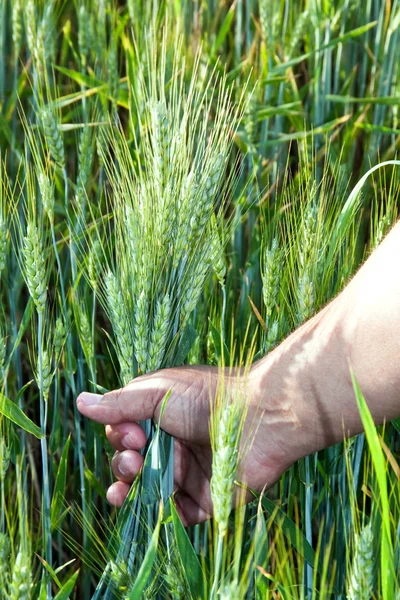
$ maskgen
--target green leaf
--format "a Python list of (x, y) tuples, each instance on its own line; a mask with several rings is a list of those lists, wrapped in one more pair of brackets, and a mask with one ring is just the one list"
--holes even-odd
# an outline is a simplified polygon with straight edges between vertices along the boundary
[(381, 125), (377, 125), (366, 123), (356, 123), (356, 127), (365, 131), (372, 133), (379, 133), (389, 135), (400, 135), (400, 129), (398, 129)]
[(198, 557), (183, 525), (178, 514), (172, 498), (171, 497), (170, 506), (171, 512), (178, 549), (183, 568), (192, 597), (196, 600), (205, 598), (205, 580), (202, 568)]
[(382, 167), (390, 165), (395, 165), (400, 166), (400, 160), (390, 160), (377, 164), (366, 172), (353, 189), (345, 203), (338, 218), (336, 226), (331, 237), (330, 245), (326, 263), (328, 265), (332, 264), (333, 258), (337, 249), (343, 241), (357, 211), (361, 205), (360, 194), (362, 188), (367, 179), (373, 172)]
[(108, 393), (110, 390), (96, 383), (91, 380), (89, 380), (89, 384), (90, 382), (99, 393), (104, 394)]
[[(103, 82), (92, 76), (86, 75), (74, 70), (59, 66), (55, 66), (56, 69), (80, 85), (88, 88), (95, 93), (103, 91), (107, 98), (109, 97), (108, 88), (108, 84)], [(127, 109), (129, 108), (127, 95), (123, 90), (119, 90), (119, 95), (117, 99), (117, 104)], [(61, 99), (59, 99), (58, 106), (60, 105), (59, 103)]]
[(21, 439), (19, 435), (18, 436), (19, 431), (16, 426), (12, 426), (9, 430), (8, 437), (9, 435), (9, 445), (10, 457), (13, 463), (16, 464), (19, 456), (22, 452), (21, 445)]
[(159, 502), (161, 494), (162, 479), (167, 463), (167, 458), (165, 453), (164, 442), (162, 434), (166, 435), (160, 428), (160, 423), (168, 400), (171, 394), (171, 388), (163, 399), (161, 407), (159, 419), (151, 442), (146, 454), (142, 471), (141, 481), (142, 485), (141, 498), (144, 505), (151, 505)]
[[(54, 570), (54, 573), (58, 575), (58, 573), (59, 573), (66, 568), (75, 562), (77, 560), (74, 558), (61, 565)], [(61, 584), (58, 586), (61, 587)]]
[(310, 137), (312, 138), (320, 134), (326, 133), (347, 122), (352, 116), (351, 114), (347, 114), (331, 121), (325, 123), (312, 129), (304, 131), (298, 131), (293, 133), (287, 134), (282, 134), (272, 140), (266, 142), (265, 146), (269, 147), (280, 143), (284, 143), (289, 142), (295, 140), (301, 140), (306, 139)]
[(222, 339), (221, 331), (217, 329), (217, 328), (212, 322), (209, 318), (209, 323), (213, 340), (215, 346), (216, 354), (218, 359), (223, 358), (225, 365), (230, 364), (230, 354), (225, 342)]
[(267, 498), (263, 496), (261, 502), (264, 509), (270, 514), (272, 519), (282, 528), (282, 531), (292, 545), (303, 557), (309, 564), (310, 566), (315, 567), (315, 551), (307, 540), (304, 535), (294, 522), (273, 502)]
[[(43, 565), (46, 570), (50, 575), (54, 582), (60, 587), (61, 587), (61, 583), (54, 569), (48, 564), (46, 560), (39, 556), (38, 558)], [(40, 592), (42, 595), (44, 590), (44, 594), (43, 598), (46, 599), (46, 584), (43, 588), (43, 583), (45, 582), (45, 578), (43, 578), (41, 592)]]
[(38, 600), (47, 600), (47, 584), (46, 579), (44, 576), (41, 581), (40, 592), (39, 590)]
[(57, 65), (55, 65), (55, 69), (56, 69), (60, 72), (74, 81), (80, 85), (90, 88), (103, 86), (106, 87), (106, 84), (93, 76), (89, 76), (77, 71)]
[(398, 433), (400, 433), (400, 418), (397, 418), (391, 421), (391, 422), (393, 426)]
[(134, 584), (127, 597), (130, 600), (141, 600), (143, 592), (149, 580), (155, 560), (156, 556), (162, 517), (162, 506), (161, 504), (157, 524), (152, 535), (150, 543), (138, 573)]
[[(268, 535), (263, 510), (260, 503), (257, 510), (257, 517), (255, 530), (254, 553), (254, 563), (256, 567), (258, 566), (262, 567), (267, 563), (268, 557)], [(255, 576), (256, 586), (258, 593), (264, 595), (261, 597), (266, 597), (267, 593), (267, 587), (260, 571), (255, 571)]]
[(284, 534), (288, 539), (292, 545), (311, 566), (317, 568), (316, 561), (315, 552), (301, 531), (293, 521), (273, 502), (252, 489), (245, 486), (239, 482), (235, 482), (241, 487), (244, 487), (252, 493), (261, 503), (263, 507), (271, 516), (272, 520), (280, 526)]
[(372, 28), (376, 26), (377, 21), (374, 21), (352, 30), (332, 40), (328, 43), (321, 46), (319, 48), (298, 56), (285, 62), (279, 64), (274, 67), (271, 74), (275, 75), (275, 74), (294, 66), (306, 60), (318, 52), (319, 53), (327, 49), (332, 48), (359, 36), (362, 35)]
[(98, 127), (104, 125), (104, 123), (102, 122), (93, 122), (89, 124), (77, 123), (64, 123), (59, 125), (58, 128), (61, 132), (66, 132), (70, 131), (81, 130), (85, 127)]
[(395, 580), (394, 567), (394, 558), (390, 524), (390, 512), (387, 483), (386, 470), (386, 461), (375, 425), (367, 404), (361, 392), (352, 369), (350, 369), (352, 381), (357, 403), (369, 448), (372, 462), (376, 475), (380, 497), (382, 524), (383, 524), (381, 548), (380, 556), (381, 560), (382, 595), (384, 600), (391, 600), (394, 596), (394, 584)]
[(102, 86), (84, 90), (82, 91), (71, 93), (54, 100), (53, 105), (54, 109), (61, 109), (72, 104), (76, 103), (81, 102), (83, 98), (88, 98), (97, 94), (100, 92), (105, 91), (106, 87), (107, 86), (103, 85)]
[(155, 504), (159, 501), (161, 492), (161, 485), (163, 470), (166, 463), (166, 459), (163, 445), (160, 440), (160, 433), (158, 430), (153, 437), (147, 452), (143, 466), (141, 480), (142, 484), (141, 497), (144, 505), (151, 505)]
[(400, 103), (400, 98), (395, 96), (383, 97), (357, 97), (340, 95), (326, 94), (324, 100), (336, 103), (345, 104), (349, 103), (370, 104), (378, 104), (398, 106)]
[(59, 522), (60, 515), (62, 508), (65, 495), (67, 469), (68, 453), (70, 445), (71, 437), (69, 436), (65, 444), (61, 457), (56, 477), (50, 512), (51, 526), (52, 530), (56, 528)]
[[(278, 580), (271, 575), (271, 574), (266, 572), (262, 567), (257, 567), (260, 572), (267, 580), (271, 581), (279, 592), (283, 600), (295, 600), (289, 589), (280, 584)], [(265, 594), (265, 598), (269, 596), (268, 590), (270, 590), (270, 586)]]
[(302, 114), (302, 105), (300, 101), (294, 101), (289, 103), (288, 103), (277, 106), (269, 106), (261, 109), (257, 111), (256, 115), (257, 121), (262, 121), (268, 118), (278, 115), (291, 115), (295, 114), (298, 115)]
[(211, 52), (211, 59), (216, 55), (218, 50), (225, 40), (231, 28), (231, 26), (235, 13), (236, 5), (235, 1), (230, 8), (223, 22), (213, 45)]
[(198, 335), (196, 330), (192, 325), (188, 324), (185, 329), (180, 340), (178, 348), (176, 354), (173, 366), (178, 366), (182, 365), (195, 341)]
[(40, 428), (28, 418), (18, 406), (13, 402), (2, 394), (0, 392), (0, 413), (27, 432), (35, 436), (36, 438), (41, 439), (42, 435)]
[(12, 142), (12, 131), (6, 119), (3, 115), (4, 114), (0, 114), (0, 132), (4, 132), (4, 137), (10, 146)]
[(84, 468), (84, 474), (85, 478), (89, 483), (92, 489), (94, 489), (99, 496), (104, 499), (106, 499), (106, 492), (104, 488), (99, 482), (98, 478), (96, 477), (92, 471), (86, 468), (85, 470)]
[(19, 405), (19, 402), (26, 390), (33, 382), (35, 380), (30, 380), (20, 389), (17, 395), (15, 400), (15, 404)]
[(76, 571), (66, 582), (61, 588), (54, 598), (54, 600), (68, 600), (68, 599), (74, 588), (80, 571)]
[(28, 303), (25, 309), (23, 317), (21, 321), (17, 336), (12, 349), (5, 366), (5, 371), (9, 370), (8, 369), (15, 351), (20, 344), (23, 336), (30, 322), (32, 314), (34, 310), (34, 304), (32, 298), (29, 298)]

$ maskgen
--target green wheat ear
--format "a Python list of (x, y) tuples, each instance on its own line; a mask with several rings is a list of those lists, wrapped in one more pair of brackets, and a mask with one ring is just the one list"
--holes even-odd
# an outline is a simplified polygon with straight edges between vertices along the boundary
[(54, 376), (54, 370), (52, 364), (52, 356), (46, 348), (42, 353), (42, 371), (40, 376), (39, 368), (39, 364), (37, 364), (35, 375), (36, 382), (38, 387), (42, 386), (43, 397), (45, 401), (48, 401), (51, 384)]
[(10, 600), (29, 600), (31, 595), (32, 578), (31, 571), (31, 566), (28, 554), (20, 550), (17, 555), (12, 572), (12, 576), (9, 588), (9, 596)]
[(240, 423), (242, 412), (240, 406), (230, 403), (225, 406), (221, 413), (213, 452), (212, 473), (212, 477), (210, 483), (210, 488), (214, 511), (214, 517), (218, 527), (219, 535), (224, 536), (227, 530), (229, 516), (232, 506), (232, 499), (234, 488), (234, 483), (238, 462), (238, 433), (240, 430)]
[(43, 208), (49, 219), (52, 224), (54, 220), (54, 207), (55, 203), (54, 190), (54, 186), (51, 182), (48, 174), (42, 171), (38, 175), (38, 182), (42, 200)]
[(27, 224), (26, 234), (23, 240), (23, 270), (29, 292), (35, 304), (38, 313), (43, 313), (46, 305), (47, 293), (47, 279), (42, 238), (37, 225), (32, 221)]
[(280, 282), (283, 259), (283, 255), (282, 250), (279, 246), (279, 240), (275, 237), (272, 241), (271, 246), (264, 251), (262, 275), (263, 289), (263, 298), (266, 314), (266, 320), (267, 326), (276, 305), (280, 287)]
[(373, 588), (374, 574), (374, 554), (373, 543), (374, 539), (371, 523), (361, 529), (361, 533), (355, 536), (355, 547), (350, 576), (348, 580), (348, 600), (370, 600)]
[(110, 269), (105, 276), (105, 286), (107, 294), (107, 299), (108, 311), (111, 322), (116, 335), (117, 350), (121, 368), (121, 376), (124, 383), (128, 383), (134, 376), (133, 365), (133, 341), (130, 322), (125, 301), (119, 281)]
[(22, 0), (14, 0), (12, 8), (12, 36), (15, 56), (19, 57), (20, 52), (22, 44), (23, 22), (22, 24), (23, 15), (23, 11)]
[(49, 106), (42, 107), (41, 118), (44, 135), (50, 151), (51, 156), (56, 163), (63, 169), (65, 165), (65, 157), (64, 144), (57, 120), (52, 108)]
[(7, 570), (7, 566), (9, 562), (9, 558), (11, 550), (11, 546), (8, 534), (0, 533), (0, 558), (3, 570)]

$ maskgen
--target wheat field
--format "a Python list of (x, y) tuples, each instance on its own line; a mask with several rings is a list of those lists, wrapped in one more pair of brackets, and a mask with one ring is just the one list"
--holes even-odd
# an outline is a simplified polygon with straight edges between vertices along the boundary
[[(259, 600), (400, 600), (400, 419), (375, 428), (357, 381), (353, 388), (366, 432), (295, 462), (269, 489), (257, 494), (238, 479), (238, 464), (250, 447), (245, 398), (229, 389), (238, 372), (244, 381), (254, 361), (268, 353), (337, 295), (396, 222), (399, 202), (400, 1), (394, 0), (132, 0), (0, 0), (0, 600), (84, 599)], [(186, 365), (218, 366), (221, 379), (210, 415), (212, 518), (198, 524), (183, 523), (174, 484), (175, 441), (154, 418), (141, 421), (147, 439), (141, 469), (121, 509), (108, 504), (105, 492), (114, 480), (111, 467), (114, 452), (101, 425), (81, 416), (75, 401), (82, 391), (104, 394), (150, 372)], [(247, 494), (245, 503), (232, 510), (233, 496)], [(171, 390), (162, 397), (161, 414), (168, 406)]]

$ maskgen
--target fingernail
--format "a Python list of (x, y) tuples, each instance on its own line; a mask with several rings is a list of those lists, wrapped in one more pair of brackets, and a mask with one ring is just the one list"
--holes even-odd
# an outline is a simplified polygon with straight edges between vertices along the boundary
[(97, 405), (101, 400), (104, 397), (100, 394), (96, 394), (87, 392), (84, 392), (80, 394), (79, 399), (84, 405), (89, 406)]
[(124, 459), (125, 458), (121, 458), (118, 464), (118, 469), (123, 476), (127, 476), (131, 474), (130, 471), (129, 467)]
[(126, 434), (121, 438), (121, 445), (125, 447), (126, 449), (130, 449), (132, 446), (132, 437), (130, 433)]

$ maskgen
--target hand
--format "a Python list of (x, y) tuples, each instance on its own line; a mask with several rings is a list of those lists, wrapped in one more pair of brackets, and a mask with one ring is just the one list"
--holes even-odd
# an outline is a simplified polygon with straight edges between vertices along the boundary
[[(109, 488), (107, 496), (110, 503), (121, 506), (131, 485), (144, 462), (139, 450), (147, 444), (145, 434), (137, 421), (149, 419), (158, 420), (162, 401), (168, 390), (172, 389), (161, 422), (161, 428), (175, 437), (175, 481), (177, 506), (184, 524), (192, 525), (205, 520), (212, 515), (210, 487), (212, 456), (209, 430), (210, 400), (214, 399), (218, 377), (218, 369), (213, 367), (183, 367), (164, 370), (139, 377), (123, 388), (103, 395), (84, 393), (77, 398), (77, 407), (83, 415), (106, 425), (106, 434), (111, 444), (117, 451), (112, 461), (112, 469), (118, 481)], [(284, 427), (279, 427), (279, 419), (273, 418), (269, 428), (261, 417), (263, 410), (259, 405), (258, 380), (251, 370), (245, 392), (249, 403), (243, 438), (255, 431), (255, 436), (250, 451), (240, 465), (237, 479), (246, 483), (250, 487), (259, 491), (275, 482), (296, 458), (289, 453)], [(268, 407), (267, 414), (278, 416), (279, 408), (273, 411)], [(256, 422), (260, 427), (254, 429)]]
[[(293, 463), (300, 458), (362, 431), (362, 425), (349, 374), (349, 360), (377, 425), (400, 416), (398, 358), (400, 350), (400, 274), (397, 264), (400, 249), (400, 223), (398, 223), (341, 294), (314, 317), (293, 333), (272, 352), (252, 367), (244, 393), (248, 400), (248, 411), (244, 435), (250, 435), (253, 422), (258, 425), (250, 451), (239, 466), (237, 478), (258, 491), (272, 484)], [(84, 393), (77, 400), (79, 410), (86, 416), (106, 425), (107, 436), (118, 452), (113, 460), (113, 471), (119, 481), (109, 488), (108, 497), (113, 504), (121, 505), (143, 462), (139, 451), (146, 443), (145, 434), (136, 421), (159, 418), (161, 402), (168, 390), (173, 388), (161, 422), (162, 428), (175, 437), (175, 484), (178, 491), (178, 508), (185, 523), (194, 524), (207, 518), (212, 512), (209, 486), (212, 457), (209, 433), (210, 399), (214, 399), (218, 375), (217, 369), (209, 367), (182, 367), (149, 374), (138, 378), (122, 389), (102, 396)]]

